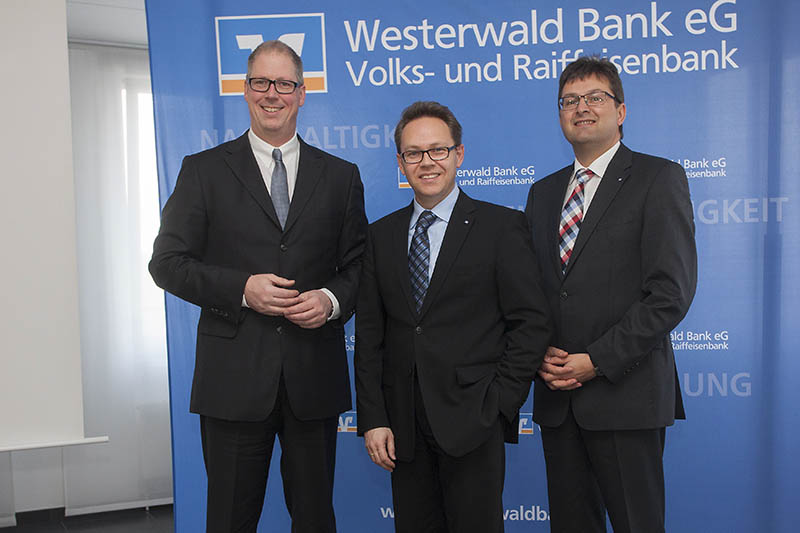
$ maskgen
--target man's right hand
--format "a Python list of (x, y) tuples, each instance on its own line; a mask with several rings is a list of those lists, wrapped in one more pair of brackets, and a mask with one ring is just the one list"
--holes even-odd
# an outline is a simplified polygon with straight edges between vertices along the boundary
[(387, 427), (378, 427), (365, 432), (364, 436), (365, 440), (365, 446), (372, 461), (379, 466), (390, 472), (394, 470), (396, 460), (394, 438), (392, 430)]
[(262, 314), (274, 316), (283, 316), (285, 309), (300, 302), (299, 291), (291, 288), (295, 282), (270, 273), (251, 275), (246, 284), (244, 294), (247, 305), (252, 309)]

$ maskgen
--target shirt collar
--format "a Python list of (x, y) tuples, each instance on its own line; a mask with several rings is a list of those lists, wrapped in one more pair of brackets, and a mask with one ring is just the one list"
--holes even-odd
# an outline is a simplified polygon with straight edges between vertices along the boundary
[(432, 211), (436, 216), (437, 218), (442, 220), (446, 223), (448, 223), (450, 218), (459, 194), (459, 187), (454, 187), (452, 191), (441, 201), (431, 209), (424, 209), (414, 198), (413, 202), (412, 225), (414, 225), (422, 212), (428, 210)]
[(279, 148), (282, 154), (282, 158), (291, 157), (299, 151), (299, 142), (297, 134), (295, 133), (290, 140), (281, 146), (274, 146), (268, 143), (259, 137), (250, 129), (248, 132), (248, 136), (253, 152), (272, 161), (272, 155), (274, 148)]
[(576, 158), (574, 162), (573, 180), (576, 172), (582, 168), (588, 168), (597, 176), (601, 178), (603, 177), (613, 157), (616, 153), (621, 143), (618, 140), (612, 147), (594, 160), (588, 167), (584, 167)]

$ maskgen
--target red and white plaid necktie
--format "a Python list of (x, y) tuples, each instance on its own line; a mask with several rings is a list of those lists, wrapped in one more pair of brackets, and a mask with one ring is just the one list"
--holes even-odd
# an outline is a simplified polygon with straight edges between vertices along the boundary
[(559, 250), (562, 268), (562, 273), (565, 272), (575, 244), (583, 217), (584, 205), (584, 190), (585, 184), (594, 174), (591, 170), (583, 168), (576, 173), (576, 178), (577, 182), (562, 211), (559, 229)]

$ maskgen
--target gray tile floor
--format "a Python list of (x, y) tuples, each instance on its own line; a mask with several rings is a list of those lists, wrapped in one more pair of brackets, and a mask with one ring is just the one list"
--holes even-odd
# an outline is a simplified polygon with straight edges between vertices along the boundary
[(154, 507), (77, 516), (64, 518), (55, 521), (43, 520), (23, 520), (15, 527), (0, 529), (0, 533), (90, 533), (173, 533), (173, 509), (171, 505)]

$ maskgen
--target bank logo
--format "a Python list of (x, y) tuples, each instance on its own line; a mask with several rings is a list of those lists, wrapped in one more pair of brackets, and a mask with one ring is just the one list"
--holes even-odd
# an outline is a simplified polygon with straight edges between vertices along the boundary
[(401, 189), (410, 189), (411, 187), (406, 178), (402, 173), (398, 166), (397, 173), (397, 178), (398, 188)]
[(532, 417), (532, 413), (524, 413), (520, 412), (519, 415), (519, 424), (518, 431), (519, 435), (534, 435), (534, 423)]
[(244, 91), (248, 56), (262, 41), (277, 39), (287, 44), (302, 58), (304, 67), (304, 79), (307, 92), (312, 93), (328, 91), (327, 79), (324, 14), (319, 13), (301, 14), (237, 16), (215, 18), (217, 46), (218, 74), (220, 95), (241, 95)]
[(338, 433), (357, 433), (357, 416), (356, 411), (352, 410), (341, 414), (338, 418)]

